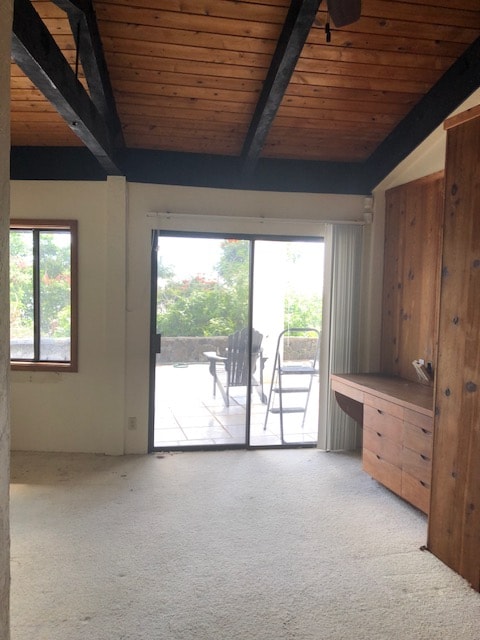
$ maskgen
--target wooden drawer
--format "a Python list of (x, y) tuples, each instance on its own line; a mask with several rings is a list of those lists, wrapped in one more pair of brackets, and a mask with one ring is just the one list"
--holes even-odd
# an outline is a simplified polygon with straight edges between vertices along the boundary
[(428, 515), (430, 502), (430, 485), (425, 482), (414, 477), (404, 471), (402, 474), (402, 497), (410, 503)]
[(428, 431), (433, 432), (433, 417), (424, 414), (407, 408), (404, 408), (404, 420), (409, 423), (413, 424)]
[(380, 432), (368, 428), (364, 428), (363, 437), (363, 447), (375, 454), (377, 454), (386, 461), (400, 468), (402, 464), (402, 445), (388, 438)]
[[(431, 469), (432, 465), (434, 420), (433, 413), (433, 389), (424, 385), (386, 375), (353, 374), (332, 376), (332, 388), (338, 393), (337, 398), (353, 398), (357, 405), (363, 405), (363, 469), (377, 481), (421, 510), (428, 514), (430, 498)], [(340, 405), (349, 415), (353, 415), (348, 408), (344, 408), (339, 400)]]
[(389, 415), (403, 419), (404, 417), (404, 408), (400, 405), (388, 400), (383, 399), (373, 395), (366, 393), (364, 395), (364, 404), (376, 409), (380, 412), (388, 413)]
[(421, 454), (430, 459), (432, 458), (433, 442), (433, 435), (432, 431), (427, 430), (424, 428), (408, 423), (404, 423), (404, 438), (403, 443), (405, 447)]
[(401, 495), (402, 477), (402, 472), (400, 468), (391, 464), (381, 457), (380, 455), (366, 449), (364, 449), (362, 458), (363, 468), (368, 474), (385, 486), (399, 495)]
[(363, 403), (364, 399), (364, 392), (343, 382), (336, 379), (332, 379), (331, 386), (332, 390), (339, 393), (359, 402)]
[(402, 468), (404, 472), (408, 474), (430, 486), (431, 480), (431, 458), (425, 455), (407, 448), (403, 448), (402, 464)]
[(397, 444), (402, 444), (403, 440), (403, 421), (402, 419), (387, 412), (383, 409), (364, 404), (364, 427), (369, 428), (381, 434)]

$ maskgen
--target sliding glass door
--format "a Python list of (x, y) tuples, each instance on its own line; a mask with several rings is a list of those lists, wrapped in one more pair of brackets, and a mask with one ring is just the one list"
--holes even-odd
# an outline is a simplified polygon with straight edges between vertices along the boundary
[[(313, 364), (316, 354), (318, 332), (298, 332), (279, 337), (285, 330), (299, 327), (320, 329), (323, 274), (323, 242), (318, 241), (168, 234), (154, 233), (152, 247), (152, 328), (150, 449), (175, 449), (262, 446), (284, 446), (316, 443), (318, 426), (318, 367), (302, 380), (302, 387), (309, 386), (308, 393), (278, 392), (278, 361)], [(292, 411), (293, 398), (301, 411)], [(282, 412), (278, 407), (283, 397)]]

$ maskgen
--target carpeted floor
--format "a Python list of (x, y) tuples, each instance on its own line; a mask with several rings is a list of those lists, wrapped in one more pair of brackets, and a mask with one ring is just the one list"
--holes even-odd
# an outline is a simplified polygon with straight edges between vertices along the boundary
[(480, 640), (480, 595), (428, 552), (419, 550), (426, 540), (426, 518), (362, 473), (358, 456), (307, 450), (198, 452), (121, 457), (17, 453), (12, 455), (11, 533), (12, 537), (12, 640)]

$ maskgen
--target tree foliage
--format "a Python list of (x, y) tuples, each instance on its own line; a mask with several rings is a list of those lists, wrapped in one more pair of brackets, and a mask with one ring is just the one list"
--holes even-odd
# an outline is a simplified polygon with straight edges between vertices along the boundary
[(163, 267), (163, 284), (158, 288), (157, 307), (157, 322), (159, 331), (170, 336), (204, 336), (227, 335), (246, 325), (248, 308), (248, 243), (240, 241), (226, 240), (221, 244), (222, 254), (216, 268), (218, 279), (212, 280), (197, 276), (187, 280), (177, 281), (167, 275), (169, 270)]
[[(58, 338), (70, 336), (70, 317), (71, 313), (70, 300), (71, 275), (70, 270), (70, 247), (68, 242), (59, 241), (60, 235), (64, 237), (66, 232), (41, 232), (39, 247), (40, 320), (40, 335)], [(24, 230), (10, 232), (10, 302), (12, 335), (16, 338), (31, 337), (33, 333), (34, 313), (34, 277), (33, 254), (33, 232)]]
[(294, 291), (290, 291), (285, 298), (284, 313), (284, 328), (295, 327), (307, 327), (319, 329), (321, 327), (322, 313), (322, 300), (320, 296), (310, 296), (298, 294)]
[[(221, 247), (221, 256), (215, 268), (217, 280), (207, 279), (197, 276), (179, 282), (173, 278), (167, 267), (162, 265), (162, 275), (158, 289), (157, 308), (157, 329), (168, 336), (187, 336), (196, 337), (222, 335), (228, 335), (248, 324), (249, 277), (249, 241), (229, 239), (223, 241)], [(302, 295), (292, 290), (287, 293), (285, 300), (285, 328), (306, 326), (321, 327), (321, 297)], [(291, 252), (287, 258), (294, 261), (299, 257)]]

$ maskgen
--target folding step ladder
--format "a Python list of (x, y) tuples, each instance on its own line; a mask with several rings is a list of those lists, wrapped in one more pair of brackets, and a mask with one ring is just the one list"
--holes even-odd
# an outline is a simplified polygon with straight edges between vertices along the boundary
[[(320, 337), (320, 332), (316, 329), (308, 327), (301, 328), (290, 328), (281, 332), (278, 338), (264, 426), (265, 432), (270, 414), (279, 414), (280, 428), (281, 443), (285, 445), (284, 434), (284, 415), (296, 413), (302, 414), (301, 428), (303, 429), (314, 376), (319, 374), (318, 364)], [(297, 354), (294, 360), (284, 360), (284, 341), (291, 337), (299, 337), (306, 334), (313, 334), (312, 344), (307, 353)]]

